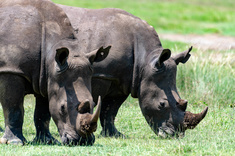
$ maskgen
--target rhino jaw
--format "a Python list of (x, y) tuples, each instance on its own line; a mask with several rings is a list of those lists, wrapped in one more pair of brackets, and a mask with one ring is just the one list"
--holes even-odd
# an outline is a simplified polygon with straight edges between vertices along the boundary
[(206, 107), (201, 113), (195, 114), (192, 113), (188, 111), (185, 112), (185, 115), (183, 123), (185, 131), (187, 129), (194, 129), (206, 115), (208, 110), (208, 107)]

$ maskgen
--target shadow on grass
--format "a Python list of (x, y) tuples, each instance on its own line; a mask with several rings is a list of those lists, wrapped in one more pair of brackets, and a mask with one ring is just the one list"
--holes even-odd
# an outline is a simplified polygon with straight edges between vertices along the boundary
[(4, 131), (0, 126), (0, 132), (4, 132)]
[(31, 145), (36, 146), (40, 145), (41, 146), (61, 146), (63, 145), (59, 142), (46, 143), (42, 142), (29, 141), (25, 144), (27, 145)]

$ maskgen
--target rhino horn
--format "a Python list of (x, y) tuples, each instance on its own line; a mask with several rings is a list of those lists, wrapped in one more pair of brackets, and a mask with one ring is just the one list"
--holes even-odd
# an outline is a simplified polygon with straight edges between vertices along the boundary
[(97, 122), (100, 115), (101, 109), (101, 98), (99, 95), (98, 99), (97, 108), (95, 112), (92, 116), (90, 122), (91, 123), (96, 123)]
[(192, 113), (188, 111), (186, 112), (185, 113), (184, 122), (183, 120), (184, 128), (187, 129), (194, 129), (206, 115), (208, 110), (208, 107), (206, 107), (201, 113), (195, 114)]

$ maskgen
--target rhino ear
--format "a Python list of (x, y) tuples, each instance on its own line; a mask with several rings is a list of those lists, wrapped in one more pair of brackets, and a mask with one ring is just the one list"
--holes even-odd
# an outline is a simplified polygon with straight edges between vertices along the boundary
[(87, 54), (86, 55), (90, 61), (92, 65), (94, 61), (95, 62), (99, 62), (103, 60), (108, 56), (110, 48), (112, 47), (110, 46), (109, 46), (105, 48), (102, 47), (97, 50), (95, 50)]
[(160, 68), (162, 66), (163, 62), (170, 58), (171, 54), (171, 51), (168, 49), (163, 49), (159, 57), (154, 59), (151, 64), (152, 64), (153, 67)]
[(179, 63), (186, 63), (190, 57), (192, 55), (189, 53), (192, 49), (192, 45), (189, 49), (181, 53), (180, 53), (173, 57), (173, 58), (178, 66)]
[(69, 52), (68, 48), (64, 47), (57, 49), (56, 50), (56, 54), (55, 59), (56, 61), (59, 65), (61, 67), (65, 66), (67, 64), (67, 60), (69, 53)]

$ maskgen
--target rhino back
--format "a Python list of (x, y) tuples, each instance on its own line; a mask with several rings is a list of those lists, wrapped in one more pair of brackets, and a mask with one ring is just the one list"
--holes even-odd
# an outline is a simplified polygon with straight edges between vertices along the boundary
[(1, 37), (0, 46), (0, 73), (11, 73), (20, 75), (26, 78), (30, 82), (34, 81), (38, 81), (38, 77), (40, 66), (40, 46), (41, 38), (40, 17), (38, 11), (34, 9), (34, 7), (29, 6), (25, 7), (19, 6), (15, 6), (9, 7), (0, 8), (0, 39)]
[[(162, 46), (157, 34), (152, 26), (151, 26), (146, 22), (135, 16), (127, 12), (120, 9), (109, 8), (103, 9), (88, 9), (59, 5), (65, 11), (69, 18), (74, 28), (77, 29), (77, 33), (79, 36), (79, 44), (82, 44), (80, 51), (88, 52), (92, 50), (96, 49), (102, 46), (106, 46), (111, 45), (112, 47), (107, 58), (104, 61), (94, 64), (94, 77), (100, 77), (107, 78), (111, 80), (115, 80), (119, 85), (125, 94), (129, 94), (131, 90), (132, 84), (133, 75), (134, 63), (137, 60), (144, 62), (144, 58), (151, 52), (155, 49)], [(144, 45), (145, 51), (139, 51), (135, 48), (139, 45), (138, 44)]]
[(16, 0), (10, 1), (5, 0), (1, 1), (0, 14), (0, 73), (12, 73), (20, 75), (24, 77), (32, 84), (34, 92), (40, 93), (42, 88), (44, 88), (44, 92), (46, 92), (47, 84), (46, 85), (47, 79), (46, 74), (48, 66), (47, 63), (54, 59), (54, 52), (51, 52), (52, 46), (56, 43), (62, 39), (70, 38), (74, 38), (74, 32), (68, 19), (66, 15), (63, 10), (54, 4), (50, 1), (44, 0), (37, 0), (33, 1), (29, 0)]

